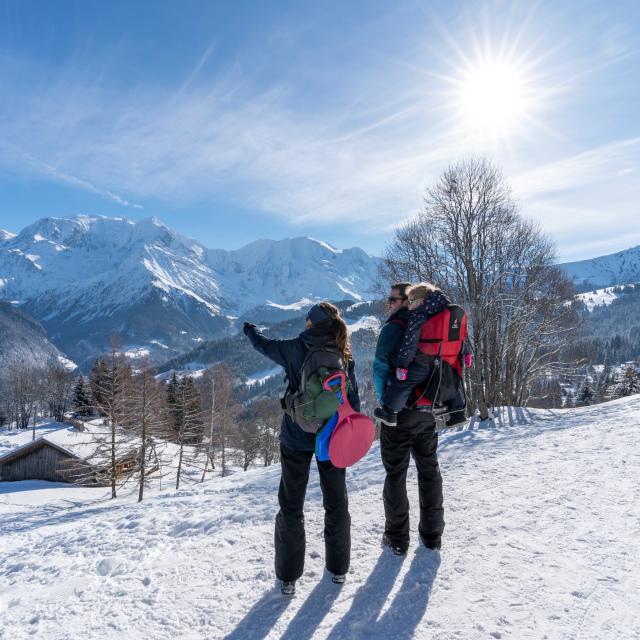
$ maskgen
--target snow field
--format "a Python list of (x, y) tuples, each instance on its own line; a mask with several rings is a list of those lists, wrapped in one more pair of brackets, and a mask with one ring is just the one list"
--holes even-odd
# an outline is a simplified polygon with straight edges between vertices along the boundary
[(152, 638), (217, 639), (307, 638), (454, 639), (529, 638), (623, 639), (640, 638), (640, 463), (639, 395), (592, 407), (564, 410), (505, 410), (493, 427), (447, 433), (441, 437), (440, 458), (445, 487), (446, 528), (442, 553), (427, 551), (417, 540), (417, 488), (414, 470), (409, 475), (413, 541), (407, 558), (398, 558), (380, 546), (384, 518), (381, 498), (384, 476), (377, 445), (348, 475), (352, 529), (352, 567), (345, 586), (335, 586), (323, 572), (322, 508), (318, 476), (313, 466), (306, 500), (307, 560), (295, 598), (284, 598), (274, 587), (272, 538), (280, 468), (276, 466), (209, 480), (206, 485), (151, 493), (140, 506), (131, 495), (112, 501), (102, 498), (104, 491), (38, 483), (0, 483), (0, 639)]

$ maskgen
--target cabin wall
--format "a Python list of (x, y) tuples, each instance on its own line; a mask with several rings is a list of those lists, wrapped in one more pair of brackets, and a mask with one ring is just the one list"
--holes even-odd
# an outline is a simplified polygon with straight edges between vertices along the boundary
[(0, 481), (13, 481), (37, 479), (58, 482), (69, 482), (69, 478), (64, 474), (69, 474), (71, 468), (75, 470), (79, 461), (49, 446), (42, 446), (18, 458), (0, 465)]

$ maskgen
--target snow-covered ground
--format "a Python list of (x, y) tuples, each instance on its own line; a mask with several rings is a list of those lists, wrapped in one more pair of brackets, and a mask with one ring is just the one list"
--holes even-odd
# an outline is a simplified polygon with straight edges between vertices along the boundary
[(575, 299), (583, 302), (589, 312), (593, 311), (594, 308), (600, 306), (607, 306), (617, 299), (627, 294), (623, 293), (622, 288), (629, 288), (634, 289), (636, 285), (630, 284), (625, 285), (619, 285), (597, 289), (593, 291), (582, 293), (575, 296)]
[(364, 316), (356, 320), (347, 320), (346, 323), (351, 334), (359, 330), (363, 329), (368, 330), (372, 330), (378, 332), (380, 325), (380, 320), (374, 316)]
[(615, 287), (606, 287), (608, 288), (599, 289), (591, 292), (583, 293), (576, 295), (576, 300), (582, 301), (590, 312), (597, 306), (606, 306), (622, 295), (621, 293), (615, 293)]
[(639, 639), (640, 635), (640, 395), (592, 407), (564, 410), (505, 410), (494, 426), (447, 433), (441, 438), (440, 457), (445, 484), (446, 530), (442, 552), (431, 552), (417, 544), (417, 478), (412, 470), (409, 480), (414, 540), (407, 558), (398, 558), (379, 545), (383, 529), (382, 489), (383, 473), (377, 446), (348, 475), (352, 518), (352, 568), (345, 586), (336, 586), (323, 573), (322, 506), (317, 472), (312, 471), (306, 505), (307, 553), (305, 572), (294, 598), (283, 597), (274, 587), (272, 541), (279, 468), (258, 469), (176, 491), (153, 492), (139, 505), (132, 496), (109, 501), (103, 491), (32, 482), (0, 484), (0, 639), (166, 638), (243, 640), (269, 638), (394, 639)]

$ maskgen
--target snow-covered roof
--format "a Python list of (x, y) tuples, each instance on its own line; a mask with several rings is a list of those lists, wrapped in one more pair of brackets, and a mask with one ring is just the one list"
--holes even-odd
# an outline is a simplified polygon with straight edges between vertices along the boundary
[[(70, 456), (91, 463), (95, 462), (96, 450), (101, 441), (105, 440), (108, 435), (107, 428), (95, 421), (85, 424), (85, 430), (81, 431), (73, 426), (63, 423), (52, 423), (61, 427), (53, 429), (33, 440), (29, 440), (10, 450), (0, 457), (0, 464), (7, 461), (32, 449), (45, 445), (49, 445)], [(31, 438), (31, 431), (25, 431), (22, 436)]]

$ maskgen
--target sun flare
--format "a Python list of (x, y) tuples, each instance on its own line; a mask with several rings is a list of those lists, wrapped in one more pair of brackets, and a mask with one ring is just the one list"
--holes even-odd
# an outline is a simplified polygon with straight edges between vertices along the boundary
[(456, 82), (455, 101), (460, 121), (465, 133), (478, 137), (509, 137), (529, 119), (533, 103), (533, 98), (526, 73), (518, 65), (508, 61), (496, 59), (488, 59), (465, 67)]

